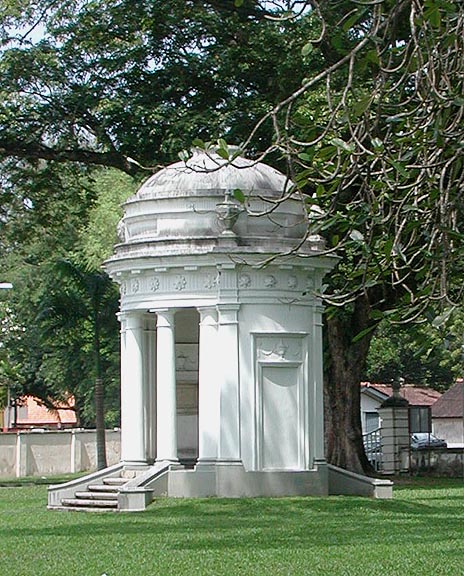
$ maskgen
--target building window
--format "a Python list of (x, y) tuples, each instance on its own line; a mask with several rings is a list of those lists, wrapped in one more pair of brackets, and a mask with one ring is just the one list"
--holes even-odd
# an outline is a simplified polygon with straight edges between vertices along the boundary
[(364, 433), (366, 434), (371, 432), (379, 428), (380, 426), (380, 418), (378, 413), (373, 411), (374, 412), (365, 412), (365, 422)]
[(423, 432), (431, 433), (431, 412), (430, 407), (426, 406), (411, 406), (409, 409), (409, 413), (410, 433)]

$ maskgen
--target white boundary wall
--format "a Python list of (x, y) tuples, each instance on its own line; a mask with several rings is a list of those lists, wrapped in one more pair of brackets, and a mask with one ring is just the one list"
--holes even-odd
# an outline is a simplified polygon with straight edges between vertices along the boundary
[[(0, 433), (0, 478), (6, 478), (30, 476), (47, 476), (87, 471), (96, 469), (96, 430), (77, 430), (6, 433)], [(120, 430), (106, 430), (106, 444), (108, 465), (110, 466), (119, 462), (120, 458)]]

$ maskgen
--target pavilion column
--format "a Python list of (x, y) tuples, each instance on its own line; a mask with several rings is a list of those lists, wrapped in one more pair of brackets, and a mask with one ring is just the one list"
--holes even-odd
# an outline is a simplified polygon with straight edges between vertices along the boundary
[(156, 462), (178, 462), (177, 451), (177, 420), (176, 397), (176, 374), (175, 351), (175, 329), (174, 318), (175, 312), (171, 310), (157, 310), (157, 317), (157, 436), (157, 453)]
[(144, 368), (145, 372), (145, 383), (146, 391), (145, 410), (147, 422), (146, 431), (146, 442), (147, 458), (149, 462), (153, 462), (156, 457), (156, 317), (151, 313), (145, 316)]
[(143, 351), (144, 333), (144, 318), (141, 313), (127, 312), (119, 315), (121, 323), (121, 460), (126, 463), (146, 463), (146, 419), (144, 367)]
[(212, 307), (198, 308), (200, 316), (199, 337), (199, 451), (198, 464), (207, 464), (215, 462), (218, 456), (219, 414), (220, 388), (218, 369), (222, 361), (217, 358), (217, 339), (218, 335), (217, 326), (217, 309)]
[(307, 465), (317, 464), (325, 462), (324, 435), (324, 408), (323, 385), (323, 357), (322, 344), (323, 338), (322, 334), (323, 326), (323, 322), (322, 318), (323, 310), (323, 306), (315, 306), (313, 310), (313, 330), (311, 344), (311, 350), (310, 363), (312, 376), (310, 396), (309, 416), (310, 430), (309, 444), (311, 447), (311, 452), (312, 462), (308, 462)]
[(218, 383), (220, 387), (220, 428), (218, 452), (218, 459), (224, 462), (241, 462), (240, 443), (240, 412), (239, 389), (239, 367), (238, 304), (220, 304), (218, 308), (218, 331), (216, 360)]

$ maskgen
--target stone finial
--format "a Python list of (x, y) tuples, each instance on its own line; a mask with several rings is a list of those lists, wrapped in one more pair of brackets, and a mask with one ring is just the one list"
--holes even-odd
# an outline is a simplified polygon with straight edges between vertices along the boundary
[(236, 223), (238, 218), (243, 211), (243, 208), (236, 202), (232, 201), (230, 191), (227, 191), (223, 202), (216, 205), (216, 212), (219, 224), (222, 229), (222, 235), (227, 236), (236, 236), (233, 228)]
[(381, 407), (406, 406), (410, 405), (409, 404), (408, 400), (400, 395), (400, 389), (404, 384), (405, 380), (401, 376), (400, 378), (393, 380), (391, 385), (393, 391), (392, 395), (384, 401), (381, 405)]

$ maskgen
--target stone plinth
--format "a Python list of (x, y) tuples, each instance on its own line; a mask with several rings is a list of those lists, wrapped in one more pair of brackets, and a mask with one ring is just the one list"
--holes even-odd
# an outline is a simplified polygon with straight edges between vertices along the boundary
[(383, 456), (382, 474), (389, 475), (397, 474), (403, 471), (402, 467), (401, 450), (409, 447), (410, 442), (409, 433), (409, 411), (408, 402), (397, 405), (393, 402), (388, 405), (383, 405), (379, 410), (379, 414), (382, 420), (381, 435), (381, 440)]

